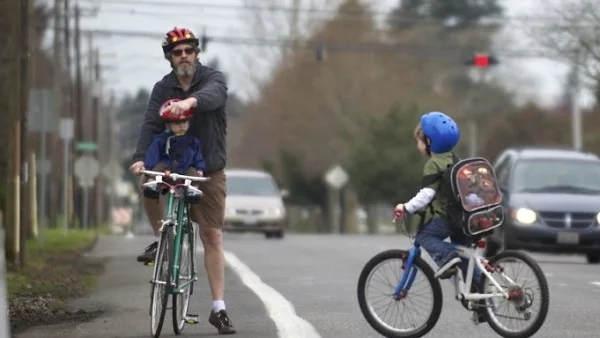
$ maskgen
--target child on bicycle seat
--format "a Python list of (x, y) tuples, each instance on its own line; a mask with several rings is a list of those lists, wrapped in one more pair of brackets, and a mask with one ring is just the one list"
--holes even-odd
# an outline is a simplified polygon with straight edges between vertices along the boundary
[[(455, 162), (455, 157), (452, 152), (460, 139), (460, 131), (458, 125), (446, 114), (439, 112), (431, 112), (421, 116), (420, 122), (416, 127), (414, 133), (417, 144), (417, 148), (422, 155), (429, 157), (424, 166), (420, 191), (408, 202), (398, 204), (395, 209), (395, 218), (402, 218), (407, 212), (412, 214), (422, 210), (421, 222), (415, 238), (415, 244), (420, 244), (429, 254), (439, 267), (440, 279), (448, 279), (458, 271), (458, 267), (462, 261), (461, 269), (464, 275), (467, 271), (468, 260), (460, 258), (452, 243), (461, 245), (468, 245), (472, 240), (461, 232), (453, 231), (446, 220), (445, 203), (441, 194), (436, 194), (439, 190), (440, 181), (434, 178), (439, 177), (439, 173)], [(481, 272), (476, 270), (473, 284), (477, 285)], [(444, 241), (449, 236), (452, 244)]]
[(198, 138), (188, 133), (189, 123), (192, 114), (191, 110), (185, 111), (181, 114), (174, 114), (170, 111), (169, 106), (172, 102), (180, 101), (177, 99), (173, 99), (165, 102), (161, 107), (160, 112), (160, 116), (166, 124), (166, 130), (156, 135), (150, 145), (145, 158), (144, 167), (155, 171), (159, 171), (163, 172), (168, 170), (174, 173), (182, 174), (190, 176), (202, 176), (205, 169), (205, 163), (201, 149), (201, 144)]

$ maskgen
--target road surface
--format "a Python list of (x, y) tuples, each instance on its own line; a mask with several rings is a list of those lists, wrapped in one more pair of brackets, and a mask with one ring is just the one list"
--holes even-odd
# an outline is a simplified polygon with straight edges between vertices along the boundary
[[(380, 236), (290, 235), (282, 240), (267, 240), (258, 235), (225, 234), (226, 257), (229, 263), (226, 275), (226, 303), (234, 324), (239, 331), (235, 337), (254, 338), (357, 338), (380, 337), (364, 320), (358, 307), (356, 295), (357, 278), (366, 261), (380, 251), (392, 248), (407, 248), (410, 243), (406, 238), (398, 236)], [(119, 236), (103, 237), (91, 255), (109, 257), (106, 272), (101, 278), (96, 291), (81, 303), (96, 303), (107, 308), (107, 313), (94, 321), (77, 325), (71, 324), (32, 329), (18, 336), (22, 338), (68, 338), (149, 337), (148, 305), (150, 269), (135, 262), (135, 257), (150, 241), (150, 236), (139, 236), (129, 239)], [(551, 308), (545, 324), (535, 337), (552, 338), (585, 337), (598, 337), (598, 303), (600, 299), (600, 266), (587, 264), (584, 257), (533, 254), (547, 275), (550, 288)], [(444, 306), (442, 314), (436, 326), (427, 337), (498, 337), (486, 324), (475, 326), (470, 322), (470, 315), (452, 296), (452, 286), (447, 282), (443, 282)], [(201, 268), (199, 288), (192, 303), (192, 311), (200, 314), (201, 324), (187, 327), (183, 337), (217, 337), (216, 330), (206, 322), (210, 308), (210, 293)], [(162, 337), (175, 337), (171, 327), (171, 320), (167, 317)]]

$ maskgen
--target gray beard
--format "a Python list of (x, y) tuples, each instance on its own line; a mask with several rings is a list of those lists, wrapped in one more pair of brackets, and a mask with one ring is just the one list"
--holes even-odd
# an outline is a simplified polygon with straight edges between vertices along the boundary
[(191, 77), (195, 73), (196, 65), (194, 64), (184, 64), (176, 66), (175, 71), (178, 76), (183, 77)]

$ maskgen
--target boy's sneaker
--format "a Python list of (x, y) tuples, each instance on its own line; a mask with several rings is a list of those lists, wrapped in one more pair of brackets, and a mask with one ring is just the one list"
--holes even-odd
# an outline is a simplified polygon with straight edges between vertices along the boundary
[(226, 311), (222, 310), (218, 312), (211, 311), (209, 318), (209, 323), (216, 327), (218, 330), (219, 334), (235, 334), (236, 330), (230, 320)]
[(443, 266), (435, 273), (435, 277), (441, 279), (447, 279), (451, 277), (458, 272), (458, 266), (461, 262), (461, 259), (459, 257), (455, 257), (448, 262)]
[(137, 256), (137, 261), (140, 262), (148, 263), (154, 261), (156, 254), (156, 253), (158, 246), (158, 242), (156, 241), (146, 247), (144, 252), (141, 255)]

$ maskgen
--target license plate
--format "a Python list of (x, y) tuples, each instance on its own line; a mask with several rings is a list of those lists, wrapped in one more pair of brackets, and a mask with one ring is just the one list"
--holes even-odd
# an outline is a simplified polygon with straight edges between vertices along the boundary
[(557, 234), (557, 243), (566, 244), (578, 244), (579, 242), (579, 235), (578, 233), (568, 232), (562, 232)]
[(257, 224), (257, 219), (252, 217), (249, 217), (244, 219), (244, 224), (247, 226), (252, 226)]

